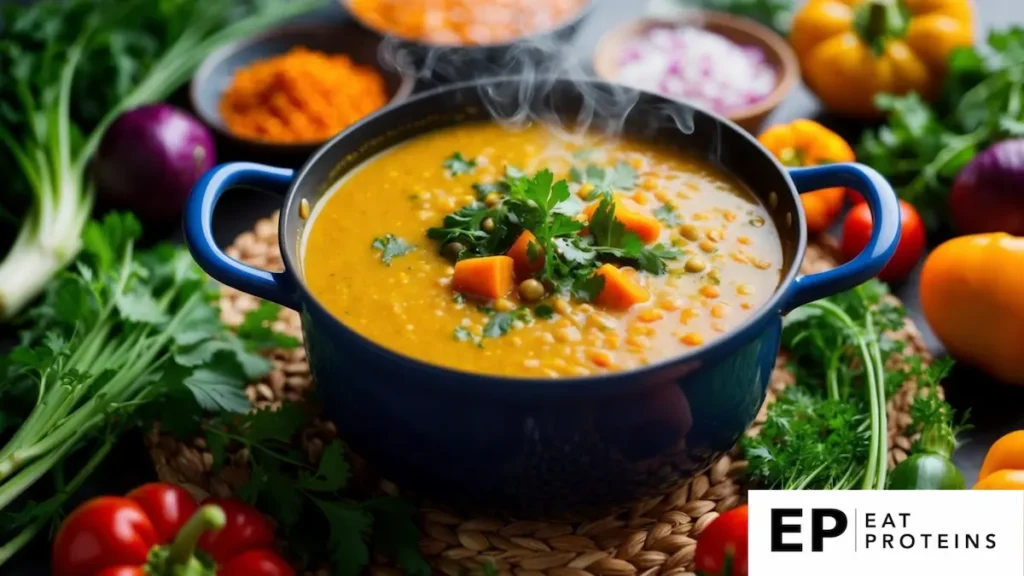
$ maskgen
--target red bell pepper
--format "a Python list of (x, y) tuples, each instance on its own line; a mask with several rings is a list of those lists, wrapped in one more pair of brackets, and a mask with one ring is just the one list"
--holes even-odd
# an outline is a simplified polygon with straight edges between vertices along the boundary
[(175, 485), (152, 483), (141, 486), (123, 497), (99, 497), (82, 504), (64, 521), (53, 542), (52, 573), (57, 576), (295, 576), (295, 571), (273, 550), (275, 539), (271, 526), (259, 511), (240, 501), (211, 499), (199, 506), (189, 493)]
[(695, 571), (702, 576), (748, 576), (748, 509), (746, 504), (726, 512), (710, 523), (699, 537), (694, 557)]

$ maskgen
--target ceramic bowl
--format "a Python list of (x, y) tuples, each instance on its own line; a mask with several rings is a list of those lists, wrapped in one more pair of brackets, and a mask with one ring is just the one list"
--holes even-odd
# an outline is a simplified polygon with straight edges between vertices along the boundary
[[(418, 77), (421, 86), (431, 87), (450, 82), (468, 81), (482, 76), (513, 75), (539, 72), (563, 61), (563, 51), (570, 49), (572, 39), (600, 0), (588, 0), (576, 14), (553, 28), (527, 35), (510, 42), (476, 45), (435, 44), (397, 36), (363, 21), (356, 13), (348, 11), (353, 20), (383, 38), (382, 56), (387, 66)], [(347, 1), (341, 0), (342, 7), (346, 7)]]
[(644, 35), (652, 28), (687, 25), (698, 26), (721, 35), (741, 45), (758, 47), (763, 51), (767, 59), (778, 71), (778, 79), (774, 90), (762, 100), (748, 107), (730, 112), (727, 117), (748, 131), (755, 133), (766, 119), (795, 87), (800, 77), (798, 59), (786, 40), (770, 29), (752, 20), (729, 14), (710, 11), (692, 10), (671, 17), (657, 18), (644, 18), (623, 24), (607, 32), (601, 39), (593, 56), (593, 68), (598, 77), (611, 82), (616, 82), (619, 75), (619, 62), (626, 46), (635, 39)]
[(243, 40), (225, 45), (210, 54), (199, 67), (193, 77), (190, 88), (191, 104), (198, 116), (220, 136), (242, 146), (245, 151), (262, 157), (278, 154), (289, 156), (299, 155), (303, 158), (321, 146), (327, 139), (306, 142), (286, 143), (250, 139), (233, 134), (226, 126), (220, 112), (220, 103), (223, 94), (230, 85), (237, 71), (257, 61), (284, 54), (295, 47), (300, 46), (331, 54), (347, 54), (355, 63), (376, 68), (383, 76), (391, 104), (402, 101), (412, 93), (414, 80), (393, 70), (386, 69), (378, 63), (379, 37), (350, 21), (346, 23), (305, 23), (276, 28)]

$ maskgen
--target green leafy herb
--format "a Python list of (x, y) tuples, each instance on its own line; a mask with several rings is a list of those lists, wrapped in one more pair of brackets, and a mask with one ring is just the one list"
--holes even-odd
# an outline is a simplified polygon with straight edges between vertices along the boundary
[(615, 217), (615, 203), (605, 198), (601, 200), (590, 221), (590, 231), (594, 239), (594, 249), (598, 254), (633, 262), (642, 270), (659, 275), (666, 271), (665, 261), (678, 258), (679, 252), (660, 244), (648, 247), (634, 234), (625, 230), (624, 224)]
[(461, 342), (468, 341), (473, 339), (473, 335), (467, 328), (460, 326), (454, 329), (453, 336), (455, 340)]
[(234, 39), (249, 37), (272, 24), (320, 6), (319, 0), (177, 0), (168, 2), (111, 0), (44, 0), (30, 3), (5, 3), (2, 12), (3, 30), (0, 45), (0, 173), (5, 174), (4, 193), (0, 195), (0, 216), (7, 214), (12, 222), (0, 228), (0, 245), (14, 242), (0, 266), (0, 321), (15, 316), (42, 293), (51, 278), (75, 259), (83, 245), (83, 232), (96, 196), (87, 169), (105, 131), (122, 112), (164, 99), (190, 78), (195, 67), (219, 46)]
[(679, 215), (674, 206), (668, 204), (664, 204), (652, 213), (658, 220), (668, 226), (676, 226), (682, 223), (682, 219)]
[[(48, 286), (42, 302), (27, 312), (28, 325), (20, 334), (21, 345), (0, 361), (0, 419), (19, 428), (0, 449), (0, 508), (8, 516), (0, 530), (0, 564), (54, 519), (65, 499), (76, 490), (110, 450), (119, 435), (136, 421), (158, 411), (166, 428), (197, 429), (202, 411), (244, 413), (251, 407), (244, 393), (245, 382), (263, 375), (272, 365), (255, 351), (267, 343), (258, 320), (277, 311), (268, 304), (246, 319), (241, 335), (232, 334), (220, 321), (215, 305), (216, 291), (183, 248), (161, 246), (136, 254), (133, 242), (142, 230), (133, 217), (114, 213), (87, 225), (85, 247), (73, 271), (63, 272)], [(25, 502), (22, 494), (42, 478), (53, 479), (59, 487), (44, 504)], [(63, 460), (73, 453), (83, 454), (88, 462), (81, 468), (67, 468)]]
[(471, 173), (476, 168), (477, 164), (475, 159), (465, 159), (460, 152), (455, 152), (452, 156), (445, 160), (443, 164), (444, 168), (452, 175), (459, 175)]
[(415, 246), (400, 238), (389, 233), (382, 237), (374, 239), (371, 245), (372, 248), (381, 251), (381, 260), (385, 265), (390, 266), (394, 258), (403, 256), (415, 250)]
[(580, 276), (576, 277), (572, 285), (572, 295), (579, 300), (586, 302), (592, 302), (599, 296), (604, 287), (605, 281), (604, 277), (599, 275), (592, 275), (590, 276)]
[(637, 183), (637, 172), (630, 164), (620, 161), (612, 168), (605, 168), (597, 165), (591, 164), (582, 169), (574, 167), (570, 170), (570, 179), (575, 182), (583, 184), (590, 184), (594, 186), (593, 191), (586, 197), (588, 201), (604, 197), (610, 199), (614, 190), (626, 191), (634, 189)]
[(875, 104), (888, 115), (887, 123), (875, 131), (866, 131), (858, 147), (858, 158), (878, 170), (897, 187), (900, 197), (916, 207), (929, 228), (943, 230), (948, 227), (948, 193), (953, 180), (961, 169), (980, 151), (994, 143), (1007, 138), (1024, 136), (1024, 28), (1014, 28), (1004, 31), (991, 33), (988, 40), (988, 51), (984, 53), (974, 48), (959, 48), (951, 54), (942, 96), (933, 107), (914, 93), (903, 96), (879, 95)]
[(493, 315), (483, 329), (483, 336), (489, 338), (496, 338), (505, 335), (511, 328), (512, 324), (515, 320), (515, 315), (511, 312), (500, 312)]
[(398, 563), (406, 573), (425, 576), (430, 575), (430, 569), (419, 552), (419, 533), (413, 522), (414, 510), (409, 504), (396, 498), (386, 497), (357, 501), (348, 493), (351, 471), (345, 459), (342, 444), (336, 440), (325, 445), (316, 465), (308, 463), (305, 454), (293, 448), (303, 433), (306, 416), (295, 404), (286, 404), (276, 410), (266, 409), (239, 416), (214, 418), (205, 426), (207, 442), (214, 457), (213, 467), (220, 468), (228, 461), (228, 454), (244, 449), (249, 455), (250, 481), (239, 490), (238, 496), (266, 511), (277, 521), (279, 533), (288, 541), (290, 550), (308, 565), (330, 560), (338, 576), (357, 576), (369, 565), (371, 543)]
[[(806, 305), (790, 313), (784, 321), (782, 346), (793, 355), (791, 367), (797, 379), (768, 407), (768, 416), (758, 435), (741, 441), (752, 478), (766, 487), (788, 489), (884, 489), (886, 485), (888, 450), (886, 403), (910, 379), (938, 382), (949, 366), (942, 363), (927, 366), (890, 333), (903, 328), (904, 309), (887, 297), (886, 285), (874, 280), (847, 292)], [(938, 408), (926, 415), (922, 412), (915, 415), (915, 426), (926, 426), (947, 415)], [(888, 368), (899, 355), (903, 369)]]
[(554, 315), (554, 309), (550, 306), (545, 304), (541, 304), (534, 308), (534, 314), (537, 318), (544, 319), (551, 319)]

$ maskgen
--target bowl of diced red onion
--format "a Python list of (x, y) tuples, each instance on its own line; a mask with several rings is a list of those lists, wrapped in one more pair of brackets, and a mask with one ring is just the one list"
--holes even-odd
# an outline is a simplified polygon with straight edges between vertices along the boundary
[(605, 80), (689, 102), (728, 118), (750, 132), (756, 132), (766, 118), (796, 85), (799, 77), (799, 64), (787, 41), (773, 31), (749, 19), (711, 11), (688, 11), (668, 18), (645, 18), (627, 23), (608, 32), (600, 41), (593, 60), (594, 72)]

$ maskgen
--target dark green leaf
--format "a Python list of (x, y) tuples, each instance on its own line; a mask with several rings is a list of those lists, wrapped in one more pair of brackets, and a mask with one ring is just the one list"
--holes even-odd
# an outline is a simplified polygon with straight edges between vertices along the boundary
[(420, 533), (413, 520), (418, 510), (407, 501), (392, 497), (372, 500), (365, 504), (364, 509), (373, 516), (373, 530), (374, 542), (379, 544), (384, 554), (398, 564), (402, 569), (404, 574), (411, 576), (429, 576), (433, 573), (430, 565), (424, 560), (419, 547)]
[(243, 413), (247, 412), (251, 407), (243, 389), (245, 382), (236, 364), (229, 358), (217, 355), (218, 362), (195, 370), (182, 382), (193, 394), (197, 402), (204, 410)]
[(320, 499), (312, 499), (328, 519), (330, 531), (328, 544), (334, 564), (334, 573), (339, 576), (359, 576), (369, 563), (370, 555), (365, 540), (370, 534), (373, 520), (372, 516), (355, 506), (342, 502), (337, 502)]
[(277, 332), (272, 328), (273, 324), (278, 318), (281, 309), (279, 305), (266, 301), (261, 301), (259, 307), (247, 313), (242, 323), (237, 330), (237, 335), (250, 349), (259, 350), (278, 349), (282, 348), (287, 349), (295, 348), (299, 345), (299, 341), (293, 337)]
[(551, 319), (554, 315), (554, 309), (550, 306), (545, 304), (541, 304), (534, 308), (534, 314), (537, 318), (544, 319)]
[(291, 402), (287, 402), (277, 409), (263, 408), (246, 416), (246, 421), (243, 425), (246, 440), (253, 444), (259, 444), (270, 441), (275, 441), (289, 445), (301, 430), (307, 418), (300, 407)]
[(320, 492), (335, 492), (343, 489), (347, 485), (351, 473), (348, 465), (344, 458), (343, 449), (340, 441), (334, 440), (324, 448), (315, 474), (303, 473), (299, 478), (297, 485), (299, 489)]
[(572, 286), (572, 295), (578, 299), (587, 302), (591, 302), (595, 300), (604, 288), (605, 278), (599, 274), (587, 277), (582, 277), (577, 279)]

